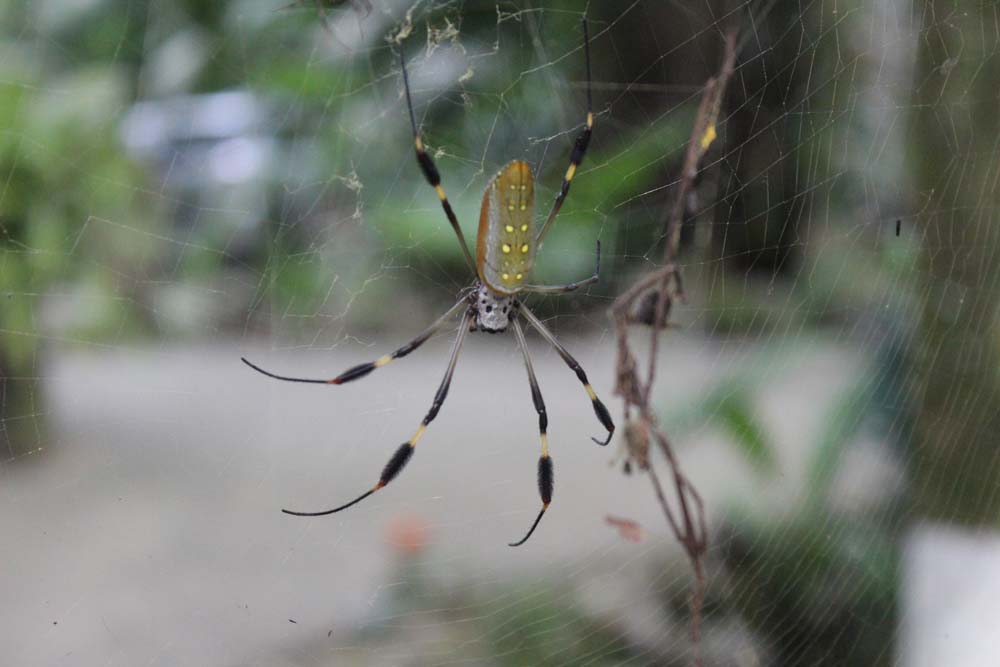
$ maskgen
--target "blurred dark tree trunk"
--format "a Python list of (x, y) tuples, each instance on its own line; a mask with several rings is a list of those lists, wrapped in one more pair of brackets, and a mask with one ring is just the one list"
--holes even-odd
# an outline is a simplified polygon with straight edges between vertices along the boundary
[(820, 176), (810, 171), (815, 162), (804, 153), (815, 150), (809, 119), (809, 101), (815, 92), (810, 89), (810, 81), (818, 83), (816, 75), (817, 50), (822, 48), (818, 27), (813, 35), (813, 21), (819, 9), (812, 11), (797, 3), (791, 12), (782, 10), (780, 5), (755, 20), (752, 36), (744, 34), (737, 84), (732, 86), (722, 115), (728, 155), (721, 166), (711, 257), (718, 260), (719, 269), (739, 276), (756, 275), (768, 281), (781, 274), (792, 273), (800, 263), (801, 245), (796, 242), (805, 202), (812, 191), (810, 180)]
[[(822, 7), (776, 4), (768, 12), (750, 17), (745, 6), (725, 0), (713, 0), (696, 6), (649, 2), (621, 19), (627, 25), (617, 27), (623, 33), (636, 35), (629, 48), (614, 53), (614, 63), (638, 90), (664, 89), (663, 95), (637, 94), (636, 123), (682, 104), (696, 106), (704, 83), (717, 72), (723, 53), (723, 32), (734, 23), (742, 29), (736, 75), (728, 90), (720, 115), (720, 138), (706, 156), (681, 241), (686, 246), (695, 238), (709, 261), (705, 265), (708, 275), (699, 275), (697, 265), (689, 273), (690, 280), (705, 283), (710, 302), (723, 297), (725, 280), (759, 276), (762, 285), (784, 275), (792, 276), (802, 263), (801, 223), (809, 202), (817, 195), (816, 183), (825, 177), (818, 165), (825, 164), (810, 114), (810, 105), (826, 99), (821, 87), (831, 77), (820, 70), (829, 60), (816, 57), (817, 50), (835, 42), (835, 32), (820, 30)], [(716, 304), (723, 322), (707, 319), (705, 325), (714, 332), (742, 326), (722, 304)], [(679, 182), (680, 152), (672, 172), (663, 176), (671, 182)], [(674, 193), (664, 192), (664, 209), (668, 207)], [(705, 223), (712, 225), (693, 234), (691, 228)], [(616, 118), (625, 111), (619, 103)]]
[(0, 344), (0, 463), (17, 460), (24, 455), (38, 451), (41, 444), (42, 420), (45, 411), (40, 403), (42, 399), (38, 378), (39, 369), (33, 367), (31, 363), (20, 362)]
[(1000, 507), (1000, 335), (997, 305), (1000, 300), (1000, 225), (1000, 180), (1000, 135), (998, 131), (1000, 78), (1000, 39), (995, 29), (996, 3), (940, 1), (915, 3), (916, 13), (922, 17), (914, 105), (915, 120), (911, 159), (917, 170), (923, 210), (922, 309), (916, 363), (920, 393), (912, 468), (915, 509), (920, 516), (969, 523), (997, 523)]

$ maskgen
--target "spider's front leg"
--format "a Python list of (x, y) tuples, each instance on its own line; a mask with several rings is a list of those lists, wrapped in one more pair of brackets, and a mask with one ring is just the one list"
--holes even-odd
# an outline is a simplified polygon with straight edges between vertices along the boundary
[(559, 212), (569, 192), (572, 181), (587, 151), (592, 134), (594, 123), (594, 116), (592, 108), (591, 71), (589, 52), (589, 34), (586, 20), (584, 18), (583, 23), (584, 40), (583, 44), (586, 68), (587, 90), (587, 113), (584, 127), (576, 138), (570, 159), (570, 164), (565, 173), (560, 190), (547, 217), (536, 238), (536, 243), (540, 246), (546, 234)]
[(316, 512), (302, 512), (283, 509), (284, 513), (297, 516), (322, 516), (332, 514), (348, 508), (363, 500), (390, 483), (402, 470), (411, 458), (417, 443), (438, 413), (448, 393), (463, 341), (468, 332), (474, 313), (471, 307), (464, 316), (454, 343), (447, 369), (430, 408), (413, 436), (399, 447), (384, 467), (377, 483), (369, 490), (350, 502), (332, 509)]
[(457, 237), (470, 270), (476, 274), (476, 264), (470, 252), (462, 230), (441, 183), (441, 178), (437, 167), (432, 158), (427, 152), (417, 125), (412, 103), (404, 53), (400, 48), (400, 65), (402, 73), (407, 106), (409, 113), (414, 141), (414, 145), (417, 161), (426, 180), (435, 190), (445, 214)]

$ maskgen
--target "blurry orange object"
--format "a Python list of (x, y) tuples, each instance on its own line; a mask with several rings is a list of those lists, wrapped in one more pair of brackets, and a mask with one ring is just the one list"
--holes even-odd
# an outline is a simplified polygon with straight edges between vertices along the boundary
[(636, 543), (641, 542), (645, 537), (645, 532), (639, 524), (632, 520), (615, 517), (608, 515), (605, 519), (607, 523), (617, 529), (621, 538)]
[(429, 527), (427, 521), (418, 515), (412, 514), (402, 514), (394, 517), (389, 523), (387, 530), (387, 541), (403, 555), (415, 555), (422, 551), (427, 544), (429, 535)]

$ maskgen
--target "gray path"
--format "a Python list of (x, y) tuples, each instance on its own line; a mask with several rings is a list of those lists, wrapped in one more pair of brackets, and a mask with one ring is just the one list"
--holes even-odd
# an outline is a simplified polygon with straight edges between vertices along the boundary
[[(302, 648), (352, 627), (392, 595), (395, 551), (386, 541), (386, 526), (401, 515), (417, 517), (429, 525), (428, 567), (444, 581), (495, 582), (520, 571), (549, 570), (556, 586), (562, 577), (633, 567), (670, 546), (664, 524), (645, 480), (625, 477), (609, 465), (618, 441), (602, 450), (587, 439), (601, 431), (582, 389), (560, 360), (533, 341), (538, 375), (549, 406), (550, 436), (557, 477), (554, 504), (530, 543), (515, 551), (504, 544), (522, 535), (539, 507), (534, 477), (538, 451), (536, 422), (521, 363), (511, 338), (471, 336), (448, 402), (422, 441), (410, 466), (394, 484), (347, 513), (317, 520), (281, 515), (278, 508), (321, 509), (342, 502), (370, 486), (392, 451), (409, 436), (425, 412), (444, 366), (448, 343), (443, 339), (351, 386), (327, 387), (279, 383), (254, 374), (239, 363), (240, 353), (288, 373), (333, 373), (383, 351), (348, 344), (332, 351), (275, 352), (256, 345), (132, 350), (58, 356), (45, 372), (51, 397), (52, 440), (44, 453), (0, 467), (0, 523), (3, 533), (0, 616), (3, 665), (344, 664)], [(842, 351), (817, 343), (789, 368), (772, 369), (774, 390), (761, 398), (761, 407), (784, 447), (781, 484), (763, 482), (750, 473), (734, 450), (709, 430), (688, 438), (683, 460), (711, 505), (753, 494), (761, 511), (781, 507), (795, 497), (801, 433), (811, 428), (811, 408), (855, 370)], [(728, 370), (743, 354), (676, 336), (663, 357), (664, 395), (673, 399)], [(568, 340), (617, 417), (619, 405), (611, 396), (611, 359), (590, 351), (611, 349), (608, 340)], [(623, 543), (602, 521), (609, 514), (637, 519), (651, 534), (642, 544)]]

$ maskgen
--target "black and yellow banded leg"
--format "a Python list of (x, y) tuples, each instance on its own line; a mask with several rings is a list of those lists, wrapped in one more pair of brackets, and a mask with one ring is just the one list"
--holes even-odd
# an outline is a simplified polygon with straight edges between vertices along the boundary
[(450, 224), (457, 236), (470, 269), (476, 274), (476, 266), (465, 239), (456, 216), (447, 197), (441, 182), (440, 174), (433, 160), (426, 151), (416, 122), (411, 97), (404, 55), (401, 48), (400, 53), (400, 60), (408, 109), (411, 122), (417, 161), (427, 181), (435, 190)]
[(546, 409), (544, 403), (531, 362), (522, 328), (519, 322), (515, 317), (512, 321), (518, 344), (522, 352), (531, 390), (534, 405), (539, 417), (539, 428), (541, 444), (541, 454), (538, 464), (538, 486), (542, 504), (542, 508), (527, 533), (520, 541), (508, 545), (512, 547), (520, 546), (528, 540), (535, 530), (550, 504), (554, 485), (553, 466), (548, 447), (547, 436), (547, 426), (548, 422)]
[(596, 260), (595, 271), (591, 276), (584, 280), (562, 285), (525, 285), (521, 288), (526, 292), (555, 294), (571, 292), (584, 286), (598, 282), (600, 274), (600, 262), (601, 248), (600, 241), (597, 241), (596, 248)]
[(411, 341), (389, 354), (384, 355), (374, 361), (361, 364), (348, 369), (336, 377), (329, 379), (295, 377), (279, 375), (266, 370), (241, 356), (241, 360), (249, 367), (262, 374), (272, 378), (284, 381), (305, 383), (338, 385), (361, 378), (395, 360), (403, 357), (414, 351), (439, 331), (454, 314), (466, 303), (466, 298), (462, 298), (443, 315)]
[(447, 369), (428, 412), (411, 438), (400, 446), (386, 464), (376, 484), (366, 492), (348, 503), (332, 509), (316, 512), (301, 512), (282, 509), (284, 513), (297, 516), (322, 516), (332, 514), (353, 506), (387, 485), (401, 472), (412, 456), (416, 445), (438, 413), (448, 393), (464, 338), (469, 331), (473, 315), (472, 311), (468, 311), (463, 319), (453, 346)]
[(564, 361), (576, 375), (579, 380), (583, 385), (591, 401), (596, 416), (608, 432), (606, 439), (590, 438), (596, 443), (605, 447), (610, 441), (614, 432), (615, 426), (609, 412), (592, 387), (583, 368), (534, 314), (522, 304), (519, 308), (519, 313), (553, 346)]
[(585, 126), (577, 137), (570, 158), (570, 164), (565, 173), (560, 190), (547, 217), (536, 238), (536, 243), (541, 243), (551, 224), (558, 214), (568, 194), (571, 183), (584, 158), (591, 138), (594, 122), (594, 115), (592, 109), (591, 74), (589, 51), (589, 36), (586, 19), (583, 23), (584, 43), (583, 41), (586, 69), (587, 93), (587, 112)]

